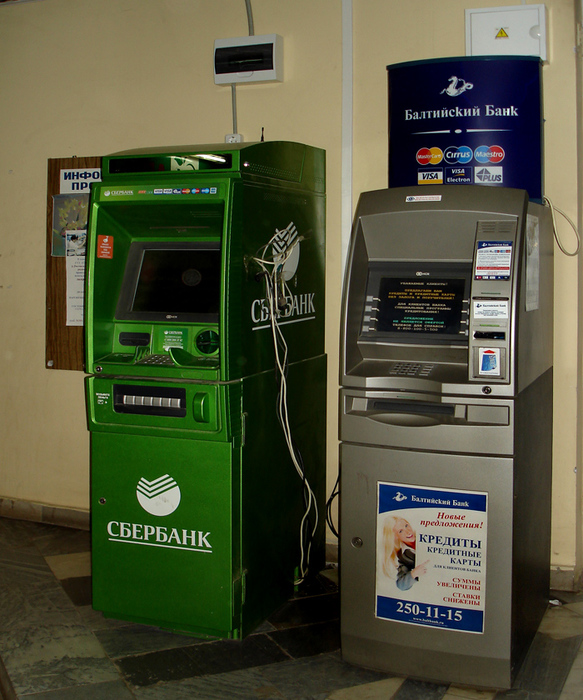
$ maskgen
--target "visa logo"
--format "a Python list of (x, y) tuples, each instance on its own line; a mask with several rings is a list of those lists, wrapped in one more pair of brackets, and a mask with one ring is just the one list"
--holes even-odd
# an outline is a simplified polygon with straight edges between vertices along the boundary
[(436, 170), (434, 171), (418, 171), (418, 184), (428, 183), (431, 184), (443, 184), (443, 170)]

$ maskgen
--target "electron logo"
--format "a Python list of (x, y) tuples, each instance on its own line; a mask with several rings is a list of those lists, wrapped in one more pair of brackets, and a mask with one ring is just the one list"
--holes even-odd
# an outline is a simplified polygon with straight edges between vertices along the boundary
[(442, 161), (443, 157), (443, 152), (440, 148), (436, 147), (430, 148), (423, 148), (419, 149), (416, 155), (416, 159), (419, 164), (423, 166), (426, 165), (437, 165)]
[(294, 276), (298, 267), (300, 255), (300, 240), (296, 226), (292, 220), (286, 228), (281, 230), (276, 229), (276, 233), (272, 240), (272, 253), (273, 259), (275, 264), (283, 263), (281, 271), (281, 278), (285, 283)]
[(444, 155), (445, 161), (449, 164), (467, 164), (472, 160), (473, 152), (471, 148), (467, 146), (450, 146), (445, 150)]
[(477, 162), (485, 164), (488, 163), (500, 163), (505, 158), (505, 152), (503, 148), (497, 145), (491, 146), (480, 146), (475, 149), (474, 156)]
[(178, 508), (181, 498), (181, 492), (179, 487), (175, 480), (167, 474), (151, 481), (149, 481), (142, 477), (138, 483), (136, 491), (137, 500), (145, 511), (154, 516), (165, 516), (171, 514)]

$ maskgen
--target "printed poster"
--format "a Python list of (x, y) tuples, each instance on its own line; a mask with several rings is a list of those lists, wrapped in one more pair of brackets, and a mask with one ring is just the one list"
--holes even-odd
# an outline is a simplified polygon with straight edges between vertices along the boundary
[(83, 326), (84, 316), (84, 296), (86, 249), (86, 242), (87, 234), (86, 230), (74, 230), (66, 232), (66, 326)]
[(484, 630), (487, 535), (487, 493), (442, 489), (378, 482), (376, 586), (376, 618), (404, 623), (481, 634)]

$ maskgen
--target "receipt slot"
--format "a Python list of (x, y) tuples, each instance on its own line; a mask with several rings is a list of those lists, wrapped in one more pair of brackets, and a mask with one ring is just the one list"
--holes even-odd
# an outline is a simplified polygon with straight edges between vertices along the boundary
[(526, 191), (472, 186), (430, 186), (421, 195), (416, 187), (362, 193), (357, 209), (347, 267), (343, 303), (341, 417), (341, 640), (344, 660), (370, 668), (437, 681), (509, 688), (545, 611), (549, 587), (552, 408), (552, 372), (553, 246), (548, 210), (529, 201)]
[[(92, 190), (88, 252), (86, 308), (87, 400), (91, 441), (91, 487), (93, 606), (109, 616), (207, 636), (241, 638), (291, 596), (298, 579), (317, 571), (323, 560), (323, 519), (316, 521), (325, 496), (325, 409), (326, 357), (324, 353), (325, 152), (297, 143), (267, 142), (131, 152), (103, 158), (103, 181)], [(279, 418), (285, 404), (295, 452), (293, 463)], [(287, 360), (275, 370), (274, 327), (279, 345), (287, 343)]]

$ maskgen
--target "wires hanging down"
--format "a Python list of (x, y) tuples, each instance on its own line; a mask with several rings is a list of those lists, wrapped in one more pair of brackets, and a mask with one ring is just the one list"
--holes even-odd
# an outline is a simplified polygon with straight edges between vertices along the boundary
[(276, 231), (266, 245), (261, 248), (253, 259), (260, 267), (265, 281), (266, 295), (270, 318), (275, 357), (275, 367), (279, 388), (276, 405), (277, 417), (282, 428), (288, 451), (295, 469), (302, 482), (304, 506), (304, 514), (300, 523), (300, 562), (298, 568), (299, 576), (294, 582), (297, 586), (305, 580), (309, 572), (309, 562), (312, 543), (318, 526), (319, 516), (315, 495), (306, 477), (305, 469), (301, 453), (294, 441), (289, 419), (287, 378), (288, 366), (288, 347), (279, 322), (280, 317), (285, 310), (292, 295), (287, 283), (288, 274), (285, 269), (286, 264), (298, 252), (296, 248), (304, 237), (298, 235), (293, 221), (286, 229)]
[[(554, 205), (548, 197), (543, 197), (544, 204), (550, 208), (554, 235), (557, 245), (564, 255), (571, 257), (577, 256), (580, 248), (580, 238), (579, 233), (575, 224), (566, 213)], [(576, 240), (576, 246), (574, 252), (568, 252), (563, 245), (559, 237), (555, 213), (556, 212), (562, 215), (570, 225), (575, 234)]]

